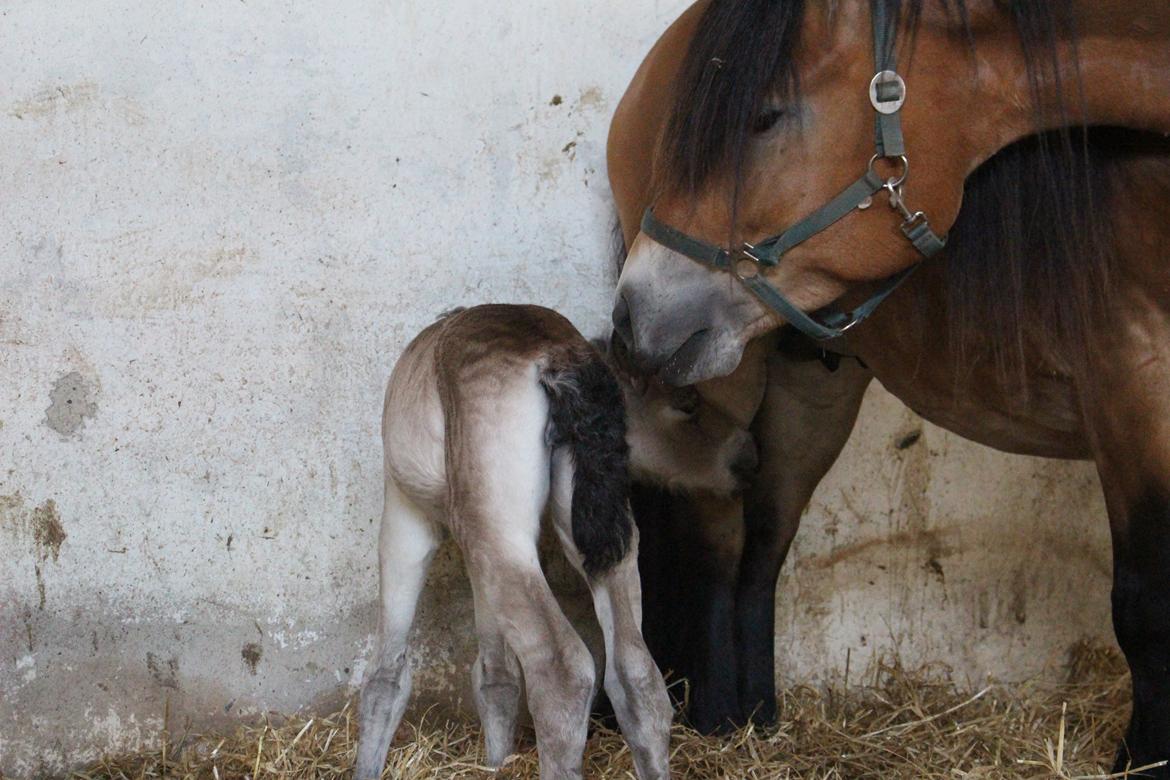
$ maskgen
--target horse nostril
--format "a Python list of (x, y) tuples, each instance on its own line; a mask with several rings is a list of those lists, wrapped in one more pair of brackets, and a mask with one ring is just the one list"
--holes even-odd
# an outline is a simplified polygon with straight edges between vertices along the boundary
[(632, 350), (634, 346), (633, 341), (632, 319), (629, 305), (624, 295), (619, 295), (612, 314), (612, 321), (615, 332), (624, 343), (627, 348)]

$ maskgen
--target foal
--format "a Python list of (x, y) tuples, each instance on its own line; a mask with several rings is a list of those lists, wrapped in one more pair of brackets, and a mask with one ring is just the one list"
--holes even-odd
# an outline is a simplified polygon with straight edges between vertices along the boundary
[(668, 745), (672, 712), (664, 683), (642, 640), (636, 532), (628, 507), (629, 469), (668, 484), (725, 493), (739, 489), (743, 470), (754, 468), (755, 452), (751, 437), (689, 395), (613, 373), (600, 354), (560, 314), (535, 306), (490, 305), (459, 311), (429, 326), (406, 348), (391, 376), (384, 405), (385, 501), (380, 540), (381, 609), (379, 647), (361, 693), (357, 780), (378, 777), (410, 693), (407, 639), (424, 579), (445, 524), (463, 551), (473, 590), (479, 653), (471, 675), (490, 765), (498, 767), (512, 751), (522, 675), (536, 731), (542, 779), (580, 778), (595, 677), (593, 658), (558, 606), (541, 570), (536, 547), (541, 517), (546, 508), (569, 561), (587, 580), (606, 645), (604, 684), (642, 780), (669, 778)]

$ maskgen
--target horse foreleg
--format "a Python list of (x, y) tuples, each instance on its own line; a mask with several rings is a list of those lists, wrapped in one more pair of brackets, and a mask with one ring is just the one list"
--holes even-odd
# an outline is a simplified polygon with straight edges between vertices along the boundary
[[(1099, 458), (1098, 463), (1109, 509), (1113, 547), (1114, 575), (1112, 605), (1115, 635), (1132, 672), (1133, 711), (1125, 740), (1118, 753), (1114, 771), (1132, 770), (1170, 759), (1170, 468), (1158, 479), (1144, 473), (1137, 447), (1126, 456)], [(1170, 779), (1170, 767), (1147, 770), (1142, 776)]]
[(680, 708), (689, 703), (685, 714), (696, 729), (708, 733), (729, 728), (740, 721), (734, 640), (734, 591), (742, 545), (743, 520), (740, 501), (675, 495), (656, 487), (635, 484), (631, 498), (640, 537), (638, 562), (642, 595), (642, 635), (655, 661), (671, 684), (670, 693)]
[(706, 496), (673, 497), (674, 508), (670, 538), (674, 557), (672, 569), (676, 616), (674, 641), (682, 647), (683, 655), (681, 667), (675, 670), (689, 680), (689, 704), (687, 715), (692, 726), (703, 734), (732, 730), (743, 721), (737, 687), (737, 656), (734, 638), (735, 592), (744, 539), (741, 500)]
[(663, 488), (634, 482), (631, 487), (631, 505), (639, 533), (638, 566), (642, 597), (642, 631), (645, 642), (660, 669), (665, 673), (681, 673), (686, 663), (681, 660), (676, 629), (679, 613), (676, 608), (671, 545), (668, 524), (672, 496)]
[[(1114, 630), (1132, 673), (1133, 708), (1129, 727), (1117, 758), (1115, 771), (1133, 770), (1170, 759), (1170, 348), (1164, 333), (1151, 333), (1136, 344), (1126, 343), (1111, 351), (1098, 372), (1099, 383), (1086, 400), (1098, 468), (1109, 512), (1113, 547), (1114, 576), (1112, 598)], [(1170, 765), (1142, 771), (1141, 776), (1170, 779)], [(1140, 326), (1132, 326), (1127, 332), (1140, 332)]]
[[(1133, 705), (1130, 723), (1116, 762), (1115, 771), (1132, 770), (1170, 759), (1170, 482), (1150, 483), (1143, 493), (1128, 498), (1120, 517), (1112, 517), (1114, 553), (1113, 619), (1116, 636), (1129, 664), (1132, 675)], [(1148, 770), (1143, 776), (1170, 778), (1170, 767)]]
[(740, 704), (747, 717), (762, 725), (776, 721), (774, 636), (776, 582), (804, 510), (816, 486), (834, 462), (851, 432), (871, 374), (856, 361), (845, 359), (832, 372), (819, 360), (798, 359), (777, 351), (768, 361), (768, 383), (764, 401), (752, 426), (761, 454), (760, 472), (745, 500), (745, 540), (736, 593), (736, 638), (738, 653), (738, 683)]

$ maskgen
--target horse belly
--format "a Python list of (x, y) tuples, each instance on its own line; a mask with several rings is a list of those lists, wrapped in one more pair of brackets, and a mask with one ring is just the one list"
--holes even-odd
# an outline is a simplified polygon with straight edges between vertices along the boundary
[(970, 382), (966, 387), (955, 388), (953, 373), (935, 377), (920, 368), (917, 372), (883, 371), (882, 360), (871, 366), (883, 386), (924, 419), (968, 439), (1005, 452), (1054, 458), (1079, 459), (1091, 457), (1073, 383), (1067, 377), (1031, 377), (1028, 396), (998, 392), (994, 380)]

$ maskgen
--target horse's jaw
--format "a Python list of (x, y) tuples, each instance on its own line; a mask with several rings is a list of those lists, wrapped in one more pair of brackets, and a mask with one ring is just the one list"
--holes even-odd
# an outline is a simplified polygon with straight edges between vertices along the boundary
[(742, 358), (745, 344), (732, 334), (708, 330), (695, 331), (669, 358), (657, 372), (663, 381), (674, 386), (684, 386), (731, 374), (738, 366)]

